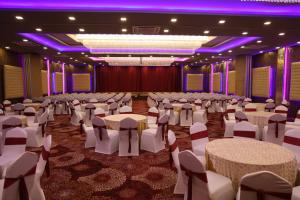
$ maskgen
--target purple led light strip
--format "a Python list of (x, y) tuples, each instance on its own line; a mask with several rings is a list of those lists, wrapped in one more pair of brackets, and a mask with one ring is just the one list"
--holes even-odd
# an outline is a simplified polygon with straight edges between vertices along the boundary
[(63, 94), (65, 94), (65, 63), (62, 63), (62, 77), (63, 81), (62, 79), (63, 89)]
[(50, 96), (50, 91), (51, 93), (50, 88), (50, 62), (47, 58), (46, 65), (47, 63), (47, 76), (48, 90), (48, 96)]
[(226, 61), (225, 64), (225, 72), (226, 70), (225, 77), (225, 94), (228, 95), (228, 82), (229, 76), (228, 78), (229, 74), (229, 61)]
[(210, 87), (210, 92), (213, 93), (213, 83), (214, 69), (214, 64), (211, 64), (211, 78), (210, 83), (211, 89)]
[(284, 70), (283, 85), (283, 100), (286, 100), (287, 98), (287, 79), (288, 63), (289, 51), (288, 47), (285, 47), (284, 50)]

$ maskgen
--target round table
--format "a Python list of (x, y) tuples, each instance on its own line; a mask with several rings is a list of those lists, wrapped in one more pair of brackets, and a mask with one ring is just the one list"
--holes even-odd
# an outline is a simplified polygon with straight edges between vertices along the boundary
[(32, 107), (37, 111), (38, 111), (41, 105), (41, 103), (24, 103), (23, 105), (26, 107)]
[(20, 119), (22, 123), (23, 128), (24, 127), (27, 126), (27, 117), (23, 115), (16, 115), (12, 114), (14, 115), (8, 115), (0, 116), (0, 130), (2, 130), (2, 125), (3, 121), (4, 121), (9, 118), (11, 117), (15, 117)]
[(237, 191), (240, 179), (245, 175), (249, 173), (261, 171), (270, 171), (284, 178), (293, 186), (295, 182), (297, 173), (297, 163), (295, 154), (284, 147), (271, 143), (259, 141), (251, 139), (218, 139), (208, 143), (206, 146), (207, 169), (228, 177), (232, 180), (234, 189)]
[(123, 119), (128, 118), (134, 119), (134, 120), (138, 122), (138, 133), (141, 134), (143, 130), (147, 128), (147, 117), (143, 115), (135, 114), (117, 114), (115, 115), (110, 115), (103, 118), (105, 120), (108, 127), (115, 130), (119, 130), (120, 126), (120, 123)]
[(266, 104), (264, 103), (252, 103), (255, 104), (257, 107), (257, 111), (265, 111), (265, 108)]

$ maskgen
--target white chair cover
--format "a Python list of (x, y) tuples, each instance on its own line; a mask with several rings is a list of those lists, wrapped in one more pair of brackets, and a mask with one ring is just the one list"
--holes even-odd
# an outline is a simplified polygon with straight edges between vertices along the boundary
[(38, 126), (35, 126), (27, 127), (24, 129), (27, 133), (27, 146), (32, 147), (38, 147), (42, 146), (44, 138), (46, 135), (46, 128), (48, 116), (48, 112), (44, 112), (38, 120)]
[(280, 114), (275, 114), (269, 118), (268, 125), (267, 127), (264, 127), (263, 136), (263, 140), (269, 142), (280, 145), (282, 145), (284, 138), (286, 122), (286, 117)]
[(235, 138), (247, 138), (258, 139), (260, 138), (259, 133), (257, 126), (254, 125), (249, 122), (245, 121), (241, 121), (243, 122), (239, 122), (234, 125), (234, 134), (233, 134)]
[(245, 105), (245, 112), (256, 112), (257, 110), (257, 105), (252, 103), (248, 103), (250, 104)]
[(159, 112), (157, 108), (156, 107), (152, 107), (148, 110), (147, 123), (149, 128), (156, 128), (157, 126), (159, 116)]
[(138, 122), (130, 118), (124, 118), (120, 123), (119, 145), (119, 156), (138, 156), (139, 154), (139, 139), (137, 131), (138, 131)]
[(120, 114), (131, 114), (133, 112), (132, 107), (128, 106), (124, 106), (120, 108), (119, 111)]
[(164, 104), (165, 113), (169, 111), (169, 124), (172, 125), (177, 125), (179, 122), (179, 114), (176, 110), (175, 112), (174, 109), (172, 105), (173, 104), (167, 103)]
[(48, 135), (48, 136), (44, 138), (43, 146), (42, 147), (42, 151), (40, 155), (39, 160), (37, 164), (36, 172), (37, 176), (42, 177), (43, 174), (45, 170), (48, 177), (50, 176), (50, 172), (49, 159), (51, 147), (52, 141), (52, 135)]
[(180, 126), (191, 126), (193, 123), (193, 114), (192, 105), (188, 103), (184, 104), (183, 103), (180, 115)]
[(192, 146), (192, 149), (195, 154), (198, 155), (204, 156), (205, 154), (205, 147), (208, 142), (209, 142), (208, 135), (207, 127), (204, 124), (197, 122), (191, 126), (190, 129), (190, 134)]

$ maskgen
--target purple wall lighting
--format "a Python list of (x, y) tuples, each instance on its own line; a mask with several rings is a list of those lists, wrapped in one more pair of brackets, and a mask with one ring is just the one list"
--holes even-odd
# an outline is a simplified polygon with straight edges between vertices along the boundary
[(56, 79), (55, 81), (56, 76), (55, 72), (52, 72), (52, 88), (53, 94), (56, 94), (56, 81), (55, 83)]
[(225, 94), (228, 95), (228, 82), (229, 76), (228, 78), (229, 74), (229, 65), (230, 61), (225, 61)]
[(65, 76), (65, 63), (62, 63), (62, 77), (63, 81), (62, 79), (63, 89), (63, 93), (64, 95), (66, 91), (64, 90), (66, 90), (65, 79), (66, 79)]
[(274, 71), (272, 66), (270, 66), (269, 71), (269, 98), (273, 98), (274, 86), (275, 85), (274, 80)]
[(214, 64), (211, 64), (211, 68), (210, 81), (210, 92), (213, 93), (213, 83), (214, 69)]
[(50, 62), (47, 58), (46, 65), (47, 63), (47, 76), (48, 90), (48, 96), (52, 95), (51, 94), (50, 85)]
[(284, 68), (283, 83), (283, 90), (282, 94), (283, 92), (282, 96), (283, 95), (282, 99), (284, 100), (287, 99), (287, 83), (288, 79), (287, 81), (288, 71), (288, 65), (289, 51), (288, 47), (285, 47), (284, 50)]

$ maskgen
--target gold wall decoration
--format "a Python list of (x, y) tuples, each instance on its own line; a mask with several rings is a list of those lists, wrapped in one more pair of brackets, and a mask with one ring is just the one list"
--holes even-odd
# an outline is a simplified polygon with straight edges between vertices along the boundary
[(292, 63), (291, 64), (291, 79), (290, 84), (291, 82), (290, 89), (290, 100), (300, 100), (300, 62), (294, 62)]
[(89, 91), (91, 90), (90, 85), (90, 75), (89, 73), (85, 73), (83, 74), (72, 74), (73, 82), (73, 91)]
[(270, 70), (270, 66), (266, 67), (252, 68), (252, 94), (253, 96), (262, 97), (269, 97), (270, 87), (269, 82)]
[(22, 68), (20, 67), (12, 66), (8, 65), (4, 65), (4, 83), (5, 95), (5, 99), (16, 98), (24, 97), (23, 72)]
[(191, 91), (196, 90), (202, 91), (203, 89), (203, 74), (187, 74), (187, 91)]

